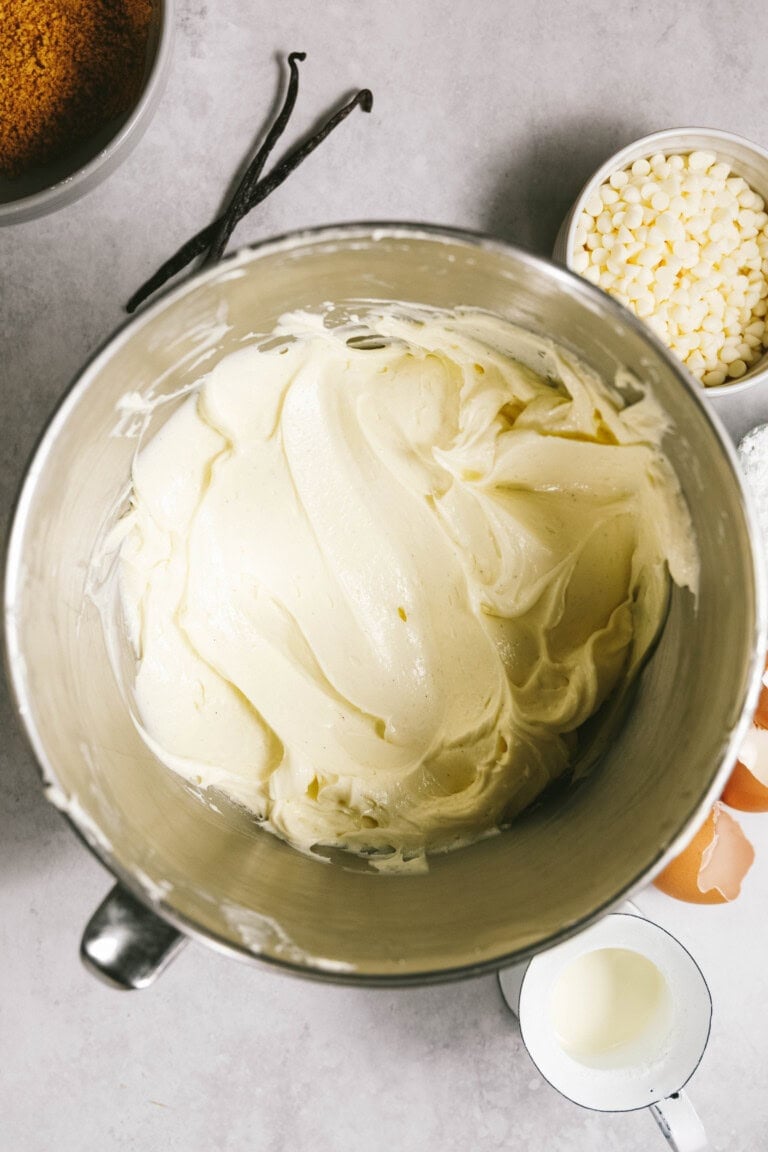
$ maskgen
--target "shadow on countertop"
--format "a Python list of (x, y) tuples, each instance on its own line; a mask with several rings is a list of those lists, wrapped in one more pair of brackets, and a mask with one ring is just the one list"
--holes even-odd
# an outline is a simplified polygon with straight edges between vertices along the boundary
[(496, 184), (491, 191), (481, 225), (484, 231), (546, 257), (550, 257), (560, 225), (582, 188), (599, 166), (615, 152), (651, 130), (648, 125), (622, 125), (607, 117), (603, 121), (566, 119), (544, 135), (532, 132), (527, 145), (520, 153), (496, 164)]
[(0, 752), (0, 874), (8, 881), (13, 874), (22, 874), (35, 867), (40, 852), (49, 858), (77, 844), (65, 822), (45, 798), (40, 773), (30, 749), (23, 735), (10, 695), (6, 677), (0, 671), (0, 729), (4, 733)]

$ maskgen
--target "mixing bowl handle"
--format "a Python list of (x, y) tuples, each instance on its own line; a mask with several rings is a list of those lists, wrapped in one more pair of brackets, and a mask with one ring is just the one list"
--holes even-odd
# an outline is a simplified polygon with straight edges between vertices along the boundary
[(140, 989), (149, 986), (167, 966), (187, 941), (186, 937), (158, 916), (137, 899), (125, 888), (118, 884), (111, 891), (96, 911), (87, 925), (82, 938), (80, 953), (82, 961), (90, 972), (110, 985), (123, 990)]

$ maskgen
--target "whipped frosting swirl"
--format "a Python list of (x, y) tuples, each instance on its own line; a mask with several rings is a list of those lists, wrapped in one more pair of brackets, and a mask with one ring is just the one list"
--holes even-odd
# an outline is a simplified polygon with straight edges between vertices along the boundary
[(165, 763), (202, 787), (219, 787), (301, 850), (320, 844), (414, 856), (471, 842), (519, 812), (568, 767), (578, 749), (578, 729), (639, 666), (662, 622), (671, 579), (696, 591), (697, 559), (688, 512), (660, 444), (668, 423), (649, 391), (635, 387), (631, 404), (554, 343), (477, 312), (437, 313), (392, 307), (365, 317), (364, 328), (326, 326), (320, 316), (287, 315), (268, 340), (225, 357), (138, 454), (118, 570), (123, 619), (136, 658), (133, 701), (146, 740)]

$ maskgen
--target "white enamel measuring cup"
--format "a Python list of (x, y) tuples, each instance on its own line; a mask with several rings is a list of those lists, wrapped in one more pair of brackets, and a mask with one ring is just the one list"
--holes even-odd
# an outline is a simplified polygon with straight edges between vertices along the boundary
[(562, 1094), (581, 1106), (602, 1111), (627, 1111), (648, 1107), (674, 1152), (705, 1152), (709, 1147), (704, 1129), (683, 1088), (701, 1061), (708, 1040), (711, 1021), (711, 996), (699, 967), (683, 945), (661, 927), (637, 915), (618, 913), (609, 915), (578, 936), (534, 957), (529, 963), (500, 971), (499, 984), (505, 1001), (519, 1019), (522, 1038), (529, 1053), (544, 1078)]

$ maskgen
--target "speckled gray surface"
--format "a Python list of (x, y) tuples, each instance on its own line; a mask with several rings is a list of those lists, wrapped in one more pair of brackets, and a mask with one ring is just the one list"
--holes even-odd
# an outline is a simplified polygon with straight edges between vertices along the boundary
[[(571, 199), (596, 164), (617, 147), (655, 128), (695, 122), (730, 129), (768, 145), (764, 65), (768, 10), (760, 3), (529, 3), (411, 0), (269, 4), (259, 0), (179, 0), (178, 35), (170, 83), (148, 134), (121, 169), (82, 201), (50, 218), (0, 231), (0, 378), (4, 408), (2, 486), (3, 525), (25, 460), (51, 407), (77, 368), (121, 319), (121, 304), (156, 263), (211, 215), (275, 96), (278, 52), (307, 50), (295, 133), (357, 84), (372, 86), (377, 101), (372, 116), (355, 115), (235, 236), (243, 241), (321, 222), (366, 218), (420, 219), (485, 229), (547, 253)], [(3, 1152), (86, 1152), (117, 1149), (249, 1152), (483, 1152), (494, 1149), (645, 1152), (664, 1145), (647, 1114), (604, 1116), (579, 1110), (541, 1082), (490, 977), (445, 988), (379, 992), (319, 987), (234, 963), (196, 946), (187, 949), (154, 988), (140, 994), (116, 994), (97, 984), (78, 964), (80, 929), (110, 880), (42, 799), (33, 765), (4, 699), (0, 810), (0, 1143)], [(718, 909), (677, 905), (651, 890), (638, 900), (644, 911), (672, 929), (694, 951), (712, 985), (715, 1007), (713, 1040), (689, 1090), (719, 1152), (757, 1152), (768, 1147), (768, 928), (768, 817), (742, 819), (759, 855), (738, 903)], [(768, 396), (733, 403), (727, 417), (739, 433), (768, 414)]]

